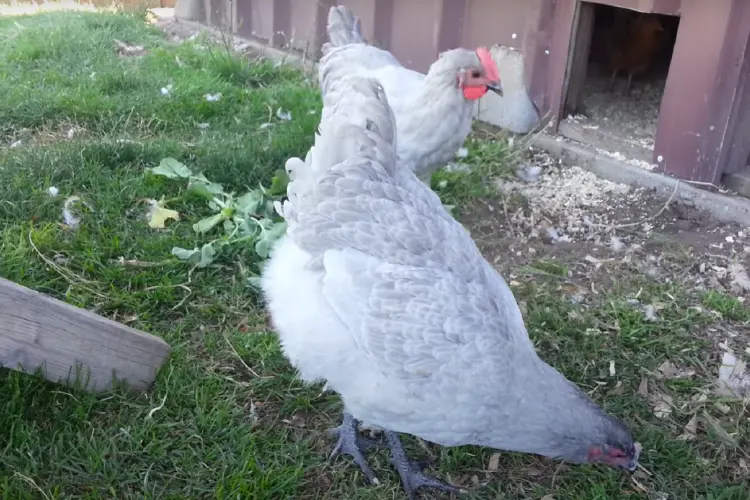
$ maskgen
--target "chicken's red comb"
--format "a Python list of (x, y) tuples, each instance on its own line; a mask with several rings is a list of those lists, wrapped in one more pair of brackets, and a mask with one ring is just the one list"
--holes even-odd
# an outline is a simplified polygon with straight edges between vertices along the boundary
[(485, 47), (480, 47), (476, 49), (476, 51), (481, 63), (485, 70), (487, 78), (492, 81), (500, 81), (499, 72), (496, 63), (495, 63), (489, 50)]

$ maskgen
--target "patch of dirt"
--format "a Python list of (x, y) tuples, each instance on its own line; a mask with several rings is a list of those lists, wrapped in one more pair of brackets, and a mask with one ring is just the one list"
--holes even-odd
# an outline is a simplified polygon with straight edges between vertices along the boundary
[(530, 148), (521, 164), (517, 179), (495, 181), (500, 195), (497, 199), (480, 200), (463, 218), (463, 222), (470, 230), (490, 261), (502, 266), (519, 266), (541, 259), (555, 259), (566, 262), (581, 262), (589, 255), (598, 259), (638, 261), (642, 257), (644, 266), (664, 263), (661, 254), (668, 250), (670, 260), (679, 257), (680, 268), (687, 264), (696, 265), (695, 278), (707, 283), (713, 275), (720, 283), (727, 280), (730, 261), (747, 265), (750, 254), (750, 230), (737, 224), (718, 222), (707, 213), (674, 197), (667, 200), (652, 190), (614, 183), (603, 179), (577, 166), (566, 165), (541, 150)]
[[(719, 291), (745, 302), (750, 299), (750, 230), (737, 224), (719, 223), (708, 214), (693, 206), (686, 205), (676, 197), (666, 200), (654, 191), (610, 182), (574, 165), (566, 165), (542, 151), (530, 148), (521, 162), (516, 179), (496, 181), (500, 196), (476, 201), (462, 211), (461, 219), (487, 259), (512, 286), (528, 276), (518, 268), (539, 267), (540, 260), (551, 263), (551, 273), (565, 273), (560, 289), (575, 302), (594, 302), (608, 290), (623, 283), (677, 283), (696, 293), (712, 290)], [(750, 345), (750, 331), (738, 332), (735, 325), (735, 338), (730, 341), (741, 352)], [(729, 338), (725, 331), (717, 331), (709, 336), (716, 347), (714, 354), (718, 362), (724, 349), (719, 346)], [(658, 318), (658, 310), (649, 310), (633, 296), (634, 306), (641, 308), (647, 317)]]

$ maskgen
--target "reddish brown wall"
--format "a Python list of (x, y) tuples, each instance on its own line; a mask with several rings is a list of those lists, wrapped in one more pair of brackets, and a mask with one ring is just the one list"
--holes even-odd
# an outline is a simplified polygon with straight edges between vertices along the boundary
[(342, 0), (235, 0), (233, 5), (230, 0), (205, 0), (212, 3), (212, 24), (217, 24), (222, 9), (236, 9), (237, 35), (270, 41), (276, 46), (305, 50), (313, 57), (326, 38), (325, 25), (330, 5), (347, 4), (362, 20), (364, 33), (372, 43), (392, 51), (406, 66), (425, 72), (441, 51), (459, 46), (474, 47), (480, 45), (501, 44), (522, 49), (527, 24), (528, 4), (514, 0)]
[[(528, 92), (542, 115), (549, 115), (555, 125), (563, 103), (571, 35), (578, 15), (576, 0), (363, 0), (206, 0), (217, 13), (211, 19), (222, 19), (220, 10), (234, 11), (238, 35), (269, 41), (275, 46), (302, 49), (315, 58), (325, 38), (326, 16), (331, 5), (346, 4), (362, 19), (364, 33), (372, 43), (392, 51), (406, 66), (425, 72), (440, 51), (456, 47), (500, 44), (523, 50)], [(726, 167), (737, 169), (750, 151), (750, 119), (737, 103), (747, 106), (750, 86), (740, 72), (750, 70), (745, 54), (750, 34), (750, 0), (588, 0), (641, 11), (682, 16), (659, 120), (654, 157), (665, 171), (686, 179), (716, 183)]]

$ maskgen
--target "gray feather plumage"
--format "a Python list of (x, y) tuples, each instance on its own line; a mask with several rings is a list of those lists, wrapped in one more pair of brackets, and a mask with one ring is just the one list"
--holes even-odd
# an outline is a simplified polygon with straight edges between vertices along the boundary
[[(306, 380), (326, 380), (331, 388), (340, 393), (349, 412), (369, 425), (413, 434), (444, 445), (476, 444), (584, 461), (589, 445), (610, 440), (626, 443), (631, 439), (626, 427), (607, 415), (575, 386), (537, 356), (512, 293), (503, 279), (482, 256), (467, 231), (446, 212), (437, 196), (418, 179), (395, 153), (396, 124), (383, 89), (375, 80), (352, 76), (330, 81), (320, 132), (306, 160), (290, 159), (286, 164), (291, 177), (287, 200), (280, 208), (290, 227), (264, 270), (264, 290), (287, 357), (299, 368)], [(312, 295), (298, 296), (301, 289)]]

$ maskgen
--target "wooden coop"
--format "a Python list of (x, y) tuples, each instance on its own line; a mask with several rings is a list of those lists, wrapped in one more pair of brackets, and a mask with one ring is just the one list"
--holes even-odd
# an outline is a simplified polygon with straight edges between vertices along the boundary
[[(634, 159), (657, 171), (700, 184), (719, 184), (724, 174), (737, 174), (746, 168), (750, 151), (750, 89), (746, 79), (750, 66), (747, 52), (750, 29), (750, 0), (496, 0), (204, 0), (193, 18), (207, 24), (229, 26), (239, 36), (256, 39), (273, 47), (303, 52), (315, 59), (325, 38), (326, 18), (331, 5), (346, 4), (361, 18), (365, 35), (376, 44), (393, 52), (406, 66), (424, 72), (441, 51), (458, 46), (501, 45), (523, 54), (522, 78), (541, 116), (548, 118), (551, 133), (559, 133), (591, 147)], [(633, 76), (631, 93), (622, 92), (624, 74), (610, 92), (605, 86), (610, 73), (606, 48), (613, 45), (607, 36), (629, 21), (641, 26), (658, 26), (649, 65)], [(633, 36), (621, 46), (643, 42), (643, 36)], [(186, 4), (200, 0), (180, 0)]]
[[(719, 184), (724, 174), (736, 174), (746, 168), (750, 151), (750, 87), (747, 82), (750, 60), (747, 52), (750, 35), (750, 2), (743, 0), (540, 0), (532, 17), (534, 33), (525, 48), (531, 96), (543, 112), (550, 112), (553, 131), (588, 145), (656, 165), (655, 169), (698, 184)], [(645, 23), (655, 19), (661, 26), (659, 48), (647, 69), (634, 77), (630, 96), (616, 88), (608, 91), (604, 86), (612, 71), (606, 66), (606, 36), (617, 29), (618, 20), (628, 16), (636, 16)]]

